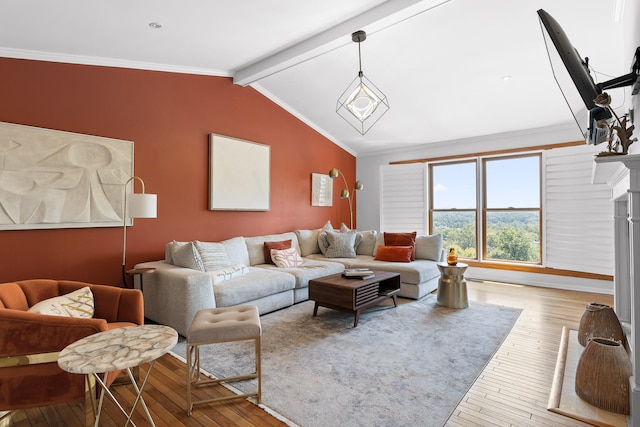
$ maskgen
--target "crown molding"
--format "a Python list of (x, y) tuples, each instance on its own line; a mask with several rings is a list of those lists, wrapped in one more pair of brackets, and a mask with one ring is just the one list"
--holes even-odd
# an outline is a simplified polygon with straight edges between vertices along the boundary
[(16, 49), (0, 48), (0, 57), (66, 63), (74, 64), (123, 68), (190, 74), (224, 77), (233, 77), (229, 71), (203, 68), (178, 66), (178, 65), (154, 63), (139, 61), (132, 61), (110, 58), (66, 54), (40, 51)]

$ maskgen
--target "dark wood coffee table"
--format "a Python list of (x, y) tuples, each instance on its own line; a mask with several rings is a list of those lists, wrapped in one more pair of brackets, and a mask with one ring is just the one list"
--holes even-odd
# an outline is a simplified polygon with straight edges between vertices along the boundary
[(319, 306), (355, 314), (354, 327), (357, 327), (360, 314), (362, 310), (377, 304), (388, 298), (393, 298), (394, 307), (397, 307), (397, 294), (400, 289), (400, 274), (382, 271), (374, 271), (375, 277), (369, 279), (351, 278), (343, 277), (341, 273), (314, 279), (309, 281), (309, 299), (315, 301), (313, 316), (317, 316), (317, 311)]

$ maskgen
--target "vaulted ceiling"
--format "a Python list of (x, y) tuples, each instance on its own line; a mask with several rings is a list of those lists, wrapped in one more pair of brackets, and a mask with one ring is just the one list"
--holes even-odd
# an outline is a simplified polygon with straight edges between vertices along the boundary
[[(595, 79), (602, 81), (627, 73), (635, 46), (624, 45), (625, 10), (616, 17), (616, 7), (625, 4), (624, 0), (308, 0), (191, 0), (184, 2), (169, 0), (11, 0), (0, 3), (0, 56), (169, 71), (231, 77), (239, 85), (251, 85), (314, 128), (355, 155), (520, 130), (558, 126), (574, 121), (553, 77), (536, 11), (541, 8), (553, 16), (561, 25), (582, 56), (589, 56)], [(335, 112), (337, 99), (358, 73), (358, 45), (351, 40), (351, 32), (365, 30), (368, 38), (361, 44), (362, 71), (388, 98), (391, 108), (363, 137)], [(622, 105), (627, 101), (614, 95), (614, 104)]]

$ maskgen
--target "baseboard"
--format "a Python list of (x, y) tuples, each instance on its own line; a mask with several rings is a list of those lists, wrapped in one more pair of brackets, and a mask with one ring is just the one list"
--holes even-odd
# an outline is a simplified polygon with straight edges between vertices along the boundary
[(613, 294), (613, 281), (564, 276), (560, 276), (548, 274), (538, 274), (525, 272), (469, 267), (464, 275), (466, 279), (481, 281), (492, 281), (526, 285), (545, 287), (558, 289), (597, 293), (611, 295)]

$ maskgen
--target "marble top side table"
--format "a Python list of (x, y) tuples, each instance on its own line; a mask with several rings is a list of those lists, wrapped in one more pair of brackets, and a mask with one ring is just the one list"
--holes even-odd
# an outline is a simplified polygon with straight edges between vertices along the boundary
[[(99, 420), (105, 391), (127, 418), (126, 426), (130, 423), (135, 426), (131, 419), (138, 403), (142, 404), (150, 424), (155, 426), (150, 413), (142, 397), (142, 393), (153, 367), (155, 360), (173, 348), (177, 342), (178, 336), (177, 332), (170, 327), (159, 325), (139, 325), (120, 328), (93, 334), (71, 344), (61, 351), (58, 358), (58, 364), (60, 368), (68, 372), (80, 374), (92, 375), (101, 387), (99, 402), (96, 414), (95, 427), (99, 425)], [(129, 415), (115, 398), (102, 379), (98, 374), (125, 369), (137, 394)], [(150, 364), (142, 384), (138, 386), (130, 369), (148, 362)]]

